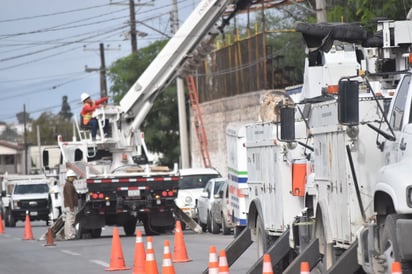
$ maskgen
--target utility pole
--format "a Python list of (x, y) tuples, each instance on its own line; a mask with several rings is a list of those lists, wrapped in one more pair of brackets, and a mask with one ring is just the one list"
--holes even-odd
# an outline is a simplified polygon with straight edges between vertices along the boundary
[[(188, 135), (186, 113), (186, 109), (184, 87), (184, 82), (182, 78), (178, 77), (176, 80), (177, 86), (178, 113), (179, 115), (179, 130), (181, 158), (181, 168), (189, 168), (190, 166), (189, 152)], [(177, 0), (173, 0), (173, 6), (171, 15), (172, 19), (172, 30), (174, 34), (178, 31), (179, 26), (178, 17), (178, 11)]]
[(130, 19), (130, 27), (131, 31), (130, 32), (131, 38), (131, 42), (132, 54), (136, 53), (137, 51), (137, 47), (136, 28), (135, 9), (135, 5), (134, 0), (129, 0)]
[[(107, 96), (107, 87), (106, 74), (105, 55), (105, 51), (104, 44), (100, 42), (99, 46), (100, 56), (100, 68), (89, 68), (86, 64), (85, 71), (88, 72), (92, 72), (99, 71), (100, 75), (100, 93), (101, 97), (103, 97)], [(98, 49), (86, 49), (86, 48), (83, 50), (88, 50), (95, 51)], [(116, 50), (114, 49), (108, 49), (111, 50)]]
[(316, 11), (317, 23), (323, 23), (327, 22), (326, 11), (326, 4), (325, 0), (316, 0)]
[(25, 104), (23, 105), (24, 125), (23, 133), (24, 135), (24, 161), (25, 173), (27, 176), (28, 172), (28, 152), (27, 135), (27, 128), (26, 130), (27, 125), (27, 121), (26, 108)]

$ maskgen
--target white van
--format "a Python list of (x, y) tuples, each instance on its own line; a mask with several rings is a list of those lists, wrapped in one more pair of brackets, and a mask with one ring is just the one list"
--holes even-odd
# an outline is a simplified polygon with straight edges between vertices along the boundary
[(198, 220), (198, 211), (197, 206), (199, 198), (206, 184), (210, 179), (214, 178), (221, 177), (220, 173), (216, 170), (212, 168), (189, 168), (187, 169), (180, 169), (180, 175), (178, 196), (175, 202), (176, 204), (183, 212), (196, 221)]

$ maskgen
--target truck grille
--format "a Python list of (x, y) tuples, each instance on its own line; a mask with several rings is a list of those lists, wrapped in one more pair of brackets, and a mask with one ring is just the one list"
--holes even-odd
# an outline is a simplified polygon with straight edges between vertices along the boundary
[(46, 199), (37, 199), (33, 200), (21, 200), (19, 201), (19, 205), (21, 208), (28, 209), (46, 208), (48, 207), (48, 200)]

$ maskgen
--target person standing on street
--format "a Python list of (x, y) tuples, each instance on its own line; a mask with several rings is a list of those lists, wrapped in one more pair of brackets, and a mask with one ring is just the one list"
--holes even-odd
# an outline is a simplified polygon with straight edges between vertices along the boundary
[(69, 169), (66, 174), (66, 182), (63, 189), (64, 202), (65, 214), (65, 225), (64, 230), (65, 236), (65, 240), (75, 239), (76, 235), (74, 227), (75, 215), (77, 213), (78, 201), (78, 196), (75, 188), (73, 184), (74, 180), (77, 179), (77, 174), (73, 170)]

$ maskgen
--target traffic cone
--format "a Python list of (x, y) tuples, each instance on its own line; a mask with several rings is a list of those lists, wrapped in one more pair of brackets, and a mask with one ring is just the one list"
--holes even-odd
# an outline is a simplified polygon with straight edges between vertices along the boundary
[(170, 251), (170, 245), (169, 240), (165, 240), (164, 243), (163, 261), (162, 264), (162, 274), (175, 274), (175, 270), (172, 261), (172, 257)]
[(395, 274), (402, 274), (402, 268), (400, 262), (396, 262), (396, 261), (392, 263), (392, 272), (390, 273)]
[(270, 255), (268, 254), (264, 254), (263, 259), (263, 261), (262, 274), (274, 274), (272, 265)]
[(229, 268), (228, 264), (225, 250), (220, 250), (219, 259), (218, 273), (221, 274), (229, 274)]
[(117, 226), (113, 228), (112, 246), (111, 253), (110, 264), (109, 268), (104, 269), (107, 271), (126, 270), (131, 268), (125, 266), (125, 264), (122, 247), (121, 244), (118, 230)]
[(174, 243), (173, 262), (179, 263), (180, 262), (187, 262), (192, 260), (188, 258), (185, 242), (181, 225), (181, 223), (178, 219), (176, 222), (175, 232)]
[(308, 262), (304, 261), (302, 262), (301, 263), (300, 270), (300, 274), (310, 274), (310, 267)]
[(135, 247), (134, 259), (133, 274), (144, 274), (146, 273), (145, 268), (146, 255), (143, 241), (142, 240), (142, 234), (141, 229), (137, 231)]
[(47, 234), (47, 241), (45, 245), (46, 246), (55, 246), (54, 241), (52, 230), (53, 229), (49, 228)]
[(25, 224), (24, 231), (24, 235), (23, 240), (34, 240), (33, 233), (32, 234), (32, 229), (30, 221), (29, 213), (27, 211), (26, 213)]
[(148, 237), (147, 238), (147, 248), (146, 257), (145, 268), (146, 274), (158, 274), (158, 270), (157, 263), (155, 257), (154, 251), (152, 243), (152, 237), (150, 236)]
[(0, 234), (3, 234), (4, 233), (4, 229), (2, 215), (0, 212)]
[(216, 246), (210, 246), (209, 251), (209, 259), (208, 270), (208, 274), (218, 274), (219, 272), (219, 264), (217, 255)]

